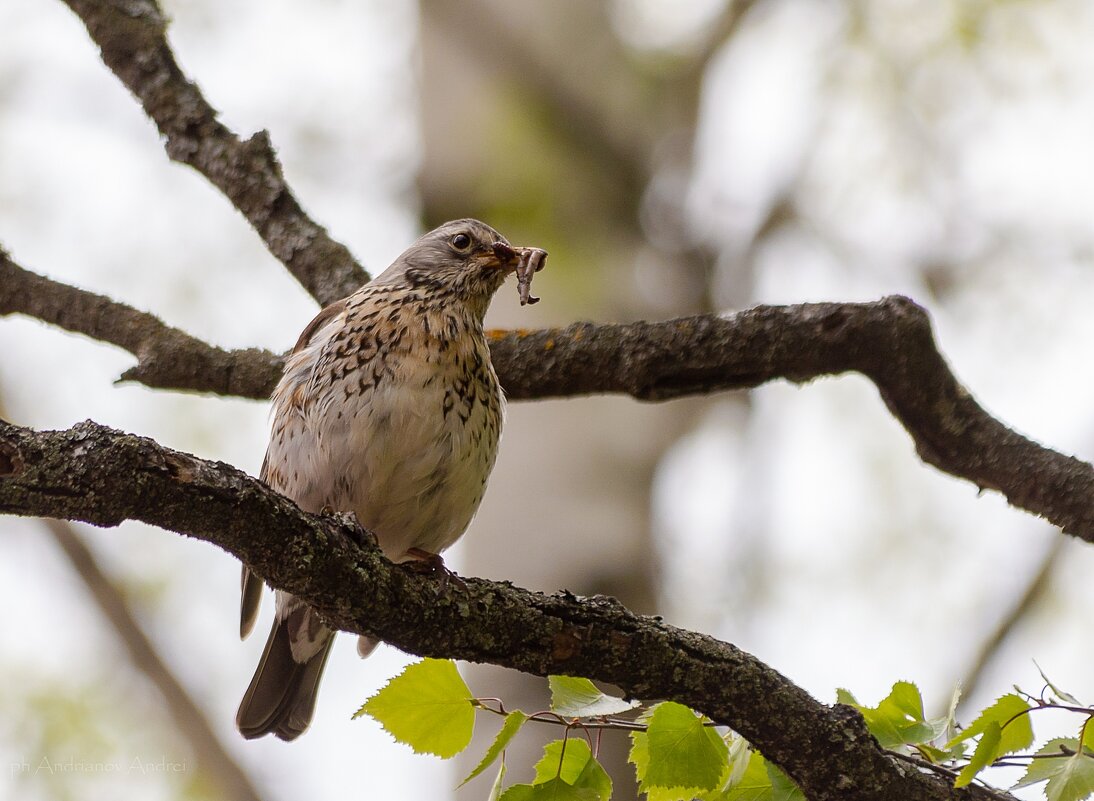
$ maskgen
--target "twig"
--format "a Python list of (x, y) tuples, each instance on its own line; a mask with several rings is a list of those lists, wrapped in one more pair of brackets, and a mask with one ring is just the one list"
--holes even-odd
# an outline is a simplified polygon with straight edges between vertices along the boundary
[(1063, 537), (1057, 536), (1042, 558), (1039, 566), (1017, 600), (991, 633), (982, 643), (962, 685), (964, 698), (971, 698), (978, 687), (987, 667), (998, 654), (1000, 649), (1019, 624), (1035, 607), (1038, 601), (1044, 597), (1051, 583), (1053, 575), (1065, 542)]
[[(550, 710), (542, 710), (527, 716), (527, 721), (571, 728), (580, 727), (591, 729), (603, 729), (633, 731), (647, 731), (647, 725), (623, 719), (607, 717), (591, 718), (578, 718), (566, 717)], [(477, 699), (476, 707), (484, 711), (503, 717), (508, 714), (503, 704), (499, 702), (498, 709), (488, 706), (482, 702), (486, 700), (499, 700), (497, 699)], [(717, 725), (712, 723), (708, 725)]]

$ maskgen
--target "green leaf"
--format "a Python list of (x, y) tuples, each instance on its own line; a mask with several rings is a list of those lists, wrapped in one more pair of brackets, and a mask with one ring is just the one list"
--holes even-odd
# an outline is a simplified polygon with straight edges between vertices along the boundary
[(723, 738), (726, 743), (728, 751), (728, 758), (717, 788), (703, 793), (698, 796), (699, 801), (724, 801), (727, 793), (741, 781), (747, 769), (753, 752), (744, 738), (732, 731), (727, 731)]
[(637, 701), (628, 701), (604, 694), (589, 679), (564, 676), (548, 676), (552, 699), (551, 710), (565, 717), (592, 717), (619, 714), (639, 706)]
[[(647, 732), (631, 732), (632, 746), (628, 759), (635, 767), (640, 792), (645, 793), (648, 801), (691, 801), (695, 793), (685, 788), (664, 788), (647, 786), (642, 783), (648, 769), (649, 763), (649, 745)], [(638, 719), (648, 725), (649, 719), (652, 715), (652, 710), (646, 710)], [(718, 791), (713, 791), (716, 796)]]
[(534, 767), (535, 773), (533, 784), (541, 784), (558, 777), (571, 784), (577, 777), (591, 754), (588, 744), (583, 739), (575, 738), (564, 741), (560, 739), (549, 742), (544, 748), (544, 754)]
[(842, 704), (851, 706), (861, 710), (861, 706), (855, 697), (850, 691), (843, 688), (838, 688), (836, 692), (836, 702)]
[(969, 784), (981, 770), (989, 765), (1002, 754), (1001, 747), (1001, 733), (1000, 724), (994, 720), (986, 723), (975, 751), (968, 764), (962, 770), (955, 781), (955, 787), (963, 787)]
[[(642, 783), (649, 765), (649, 746), (647, 732), (631, 732), (632, 748), (628, 757), (628, 761), (635, 765), (640, 792), (646, 793), (647, 801), (691, 801), (695, 793), (685, 788), (664, 788), (647, 786)], [(652, 711), (639, 718), (647, 723)]]
[(1056, 686), (1048, 678), (1043, 670), (1035, 660), (1033, 661), (1046, 685), (1048, 686), (1059, 700), (1066, 704), (1074, 706), (1085, 706), (1074, 696), (1067, 692), (1062, 690)]
[(741, 778), (723, 797), (727, 801), (771, 801), (773, 794), (773, 787), (766, 761), (758, 752), (752, 751), (746, 768)]
[(573, 784), (575, 788), (592, 790), (599, 801), (610, 801), (612, 790), (612, 783), (608, 774), (596, 759), (590, 755), (588, 762)]
[[(956, 719), (957, 708), (962, 694), (962, 688), (959, 683), (953, 691), (944, 721), (944, 726), (939, 735), (943, 737), (948, 741), (952, 741), (958, 733), (958, 729)], [(953, 758), (961, 758), (965, 752), (964, 746), (955, 744), (946, 749)]]
[(546, 783), (556, 778), (560, 778), (565, 782), (576, 787), (590, 789), (596, 793), (596, 798), (606, 801), (611, 795), (611, 781), (607, 774), (593, 756), (588, 744), (584, 739), (575, 737), (565, 740), (555, 740), (545, 746), (544, 755), (535, 766), (535, 778), (532, 783), (537, 785)]
[(688, 791), (693, 795), (718, 788), (727, 766), (728, 752), (726, 744), (713, 728), (705, 725), (703, 719), (687, 707), (673, 702), (664, 702), (654, 707), (650, 716), (647, 732), (632, 732), (633, 746), (630, 759), (636, 766), (641, 789), (644, 793), (657, 788), (676, 791)]
[[(645, 793), (646, 801), (692, 801), (696, 797), (693, 791), (680, 788), (664, 788), (650, 787), (639, 791)], [(700, 795), (699, 798), (705, 798), (705, 795)]]
[[(640, 786), (640, 792), (646, 793), (646, 801), (693, 801), (698, 792), (690, 788), (670, 788), (646, 786), (641, 783), (649, 764), (649, 745), (647, 732), (633, 732), (631, 736), (633, 745), (628, 760), (636, 766), (636, 777)], [(718, 786), (712, 790), (697, 794), (702, 801), (721, 801), (723, 788), (730, 769), (728, 762), (723, 767), (723, 773)], [(657, 707), (644, 709), (637, 718), (638, 722), (648, 725)], [(745, 746), (745, 759), (747, 762), (747, 744), (742, 738), (738, 738)], [(733, 737), (731, 731), (726, 737)]]
[(725, 776), (724, 784), (727, 789), (739, 784), (746, 772), (754, 753), (744, 738), (730, 731), (724, 739), (726, 739), (728, 751), (728, 769)]
[(1094, 754), (1094, 719), (1088, 718), (1080, 728), (1080, 735), (1083, 748)]
[(943, 750), (927, 744), (918, 744), (916, 749), (921, 757), (932, 763), (938, 764), (954, 758), (956, 756), (950, 751)]
[(873, 708), (860, 705), (847, 690), (837, 690), (837, 702), (853, 706), (861, 712), (870, 731), (878, 740), (882, 747), (892, 749), (905, 745), (915, 745), (928, 742), (936, 737), (941, 729), (941, 724), (928, 722), (925, 718), (921, 694), (914, 683), (903, 681), (894, 684), (889, 695)]
[(501, 796), (499, 801), (596, 801), (597, 797), (594, 791), (588, 788), (578, 788), (566, 783), (560, 777), (544, 783), (529, 785), (519, 784), (510, 786)]
[(409, 666), (355, 712), (354, 719), (366, 713), (377, 720), (395, 739), (408, 745), (417, 753), (427, 753), (448, 759), (466, 748), (472, 739), (475, 715), (470, 691), (460, 676), (454, 663), (449, 660), (426, 659)]
[(1016, 783), (1012, 789), (1016, 789), (1045, 781), (1059, 774), (1063, 769), (1063, 762), (1068, 759), (1079, 750), (1079, 742), (1077, 738), (1056, 738), (1047, 742), (1042, 748), (1037, 751), (1037, 755), (1045, 757), (1057, 756), (1059, 759), (1045, 758), (1032, 760), (1021, 780)]
[(501, 729), (477, 766), (458, 786), (461, 787), (479, 775), (495, 761), (522, 726), (528, 719), (528, 715), (518, 709), (506, 715)]
[(772, 789), (772, 801), (805, 801), (804, 795), (794, 782), (788, 777), (776, 766), (769, 762), (765, 762)]
[[(1027, 748), (1033, 743), (1032, 728), (1028, 714), (1022, 714), (1030, 709), (1029, 704), (1018, 695), (1012, 693), (1000, 697), (995, 703), (983, 711), (969, 727), (945, 744), (947, 749), (959, 742), (984, 733), (993, 722), (1001, 730), (995, 758)], [(979, 745), (975, 753), (980, 754)]]
[(502, 785), (504, 777), (506, 773), (506, 765), (503, 757), (499, 764), (499, 769), (488, 796), (487, 801), (500, 801), (500, 797), (502, 793)]
[(1063, 768), (1059, 774), (1049, 779), (1045, 789), (1045, 793), (1048, 801), (1079, 801), (1087, 798), (1094, 793), (1094, 759), (1083, 753), (1078, 754), (1063, 761)]
[[(1015, 785), (1015, 789), (1047, 780), (1044, 792), (1048, 801), (1076, 801), (1087, 798), (1094, 793), (1094, 754), (1087, 750), (1078, 751), (1079, 741), (1075, 738), (1058, 738), (1048, 742), (1038, 751), (1038, 755), (1050, 756), (1060, 754), (1059, 758), (1048, 758), (1033, 760), (1022, 779)], [(1062, 753), (1061, 748), (1065, 748), (1074, 753), (1066, 754)]]

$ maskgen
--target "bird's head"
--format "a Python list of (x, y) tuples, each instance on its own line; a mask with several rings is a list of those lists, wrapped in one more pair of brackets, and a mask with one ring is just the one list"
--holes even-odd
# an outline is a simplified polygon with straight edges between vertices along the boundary
[(398, 283), (466, 303), (482, 317), (492, 296), (519, 264), (520, 255), (503, 236), (485, 223), (472, 219), (462, 219), (448, 222), (420, 237), (376, 280), (385, 283)]

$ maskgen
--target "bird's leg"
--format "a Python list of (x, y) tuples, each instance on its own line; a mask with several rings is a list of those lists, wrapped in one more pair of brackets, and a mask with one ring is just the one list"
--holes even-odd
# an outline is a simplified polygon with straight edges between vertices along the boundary
[(462, 589), (466, 589), (466, 584), (460, 577), (449, 569), (440, 555), (417, 548), (411, 548), (406, 551), (406, 555), (412, 559), (402, 563), (413, 572), (440, 575), (441, 579), (441, 590), (446, 589), (449, 582), (453, 581)]

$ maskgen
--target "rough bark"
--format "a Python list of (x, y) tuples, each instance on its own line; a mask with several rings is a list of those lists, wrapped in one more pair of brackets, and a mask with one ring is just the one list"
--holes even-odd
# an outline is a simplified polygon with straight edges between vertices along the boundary
[[(922, 459), (941, 470), (1003, 494), (1012, 505), (1046, 518), (1068, 533), (1094, 543), (1094, 466), (1045, 447), (1015, 432), (986, 412), (957, 380), (936, 346), (927, 312), (907, 298), (894, 296), (872, 303), (824, 303), (789, 306), (761, 306), (726, 317), (707, 315), (666, 321), (623, 324), (576, 323), (564, 329), (491, 331), (491, 355), (509, 399), (521, 400), (620, 392), (642, 400), (663, 400), (695, 394), (754, 387), (779, 378), (797, 382), (847, 372), (859, 372), (873, 381), (891, 412), (910, 434)], [(45, 279), (20, 268), (0, 250), (0, 314), (19, 312), (123, 347), (138, 357), (138, 364), (121, 377), (159, 387), (266, 398), (281, 371), (281, 357), (263, 350), (225, 351), (205, 343), (147, 313), (94, 294)]]
[(137, 364), (121, 375), (120, 381), (138, 381), (150, 387), (250, 397), (268, 397), (283, 369), (283, 357), (258, 348), (227, 351), (209, 344), (179, 329), (167, 325), (156, 316), (103, 296), (43, 277), (21, 268), (0, 248), (0, 315), (21, 313), (60, 327), (125, 349), (137, 358)]
[(135, 96), (163, 136), (166, 152), (172, 160), (192, 166), (222, 191), (256, 230), (272, 253), (306, 289), (324, 305), (347, 295), (370, 279), (368, 274), (343, 244), (333, 240), (324, 228), (308, 218), (285, 180), (267, 133), (261, 130), (244, 141), (219, 121), (198, 87), (184, 76), (166, 40), (167, 20), (155, 0), (64, 0), (83, 21), (92, 39), (100, 48), (103, 61)]
[(302, 597), (317, 608), (330, 625), (349, 632), (374, 635), (412, 653), (502, 665), (541, 676), (556, 673), (586, 676), (615, 684), (634, 697), (672, 699), (688, 705), (737, 730), (794, 779), (810, 799), (856, 801), (1000, 798), (983, 788), (954, 789), (942, 779), (883, 752), (853, 708), (821, 704), (770, 667), (732, 645), (631, 613), (612, 598), (537, 594), (503, 583), (468, 578), (465, 584), (425, 576), (386, 561), (370, 536), (346, 516), (313, 516), (235, 468), (165, 448), (148, 439), (119, 432), (88, 421), (60, 432), (40, 432), (0, 422), (0, 512), (77, 520), (108, 527), (132, 518), (210, 542), (240, 558), (272, 585)]

